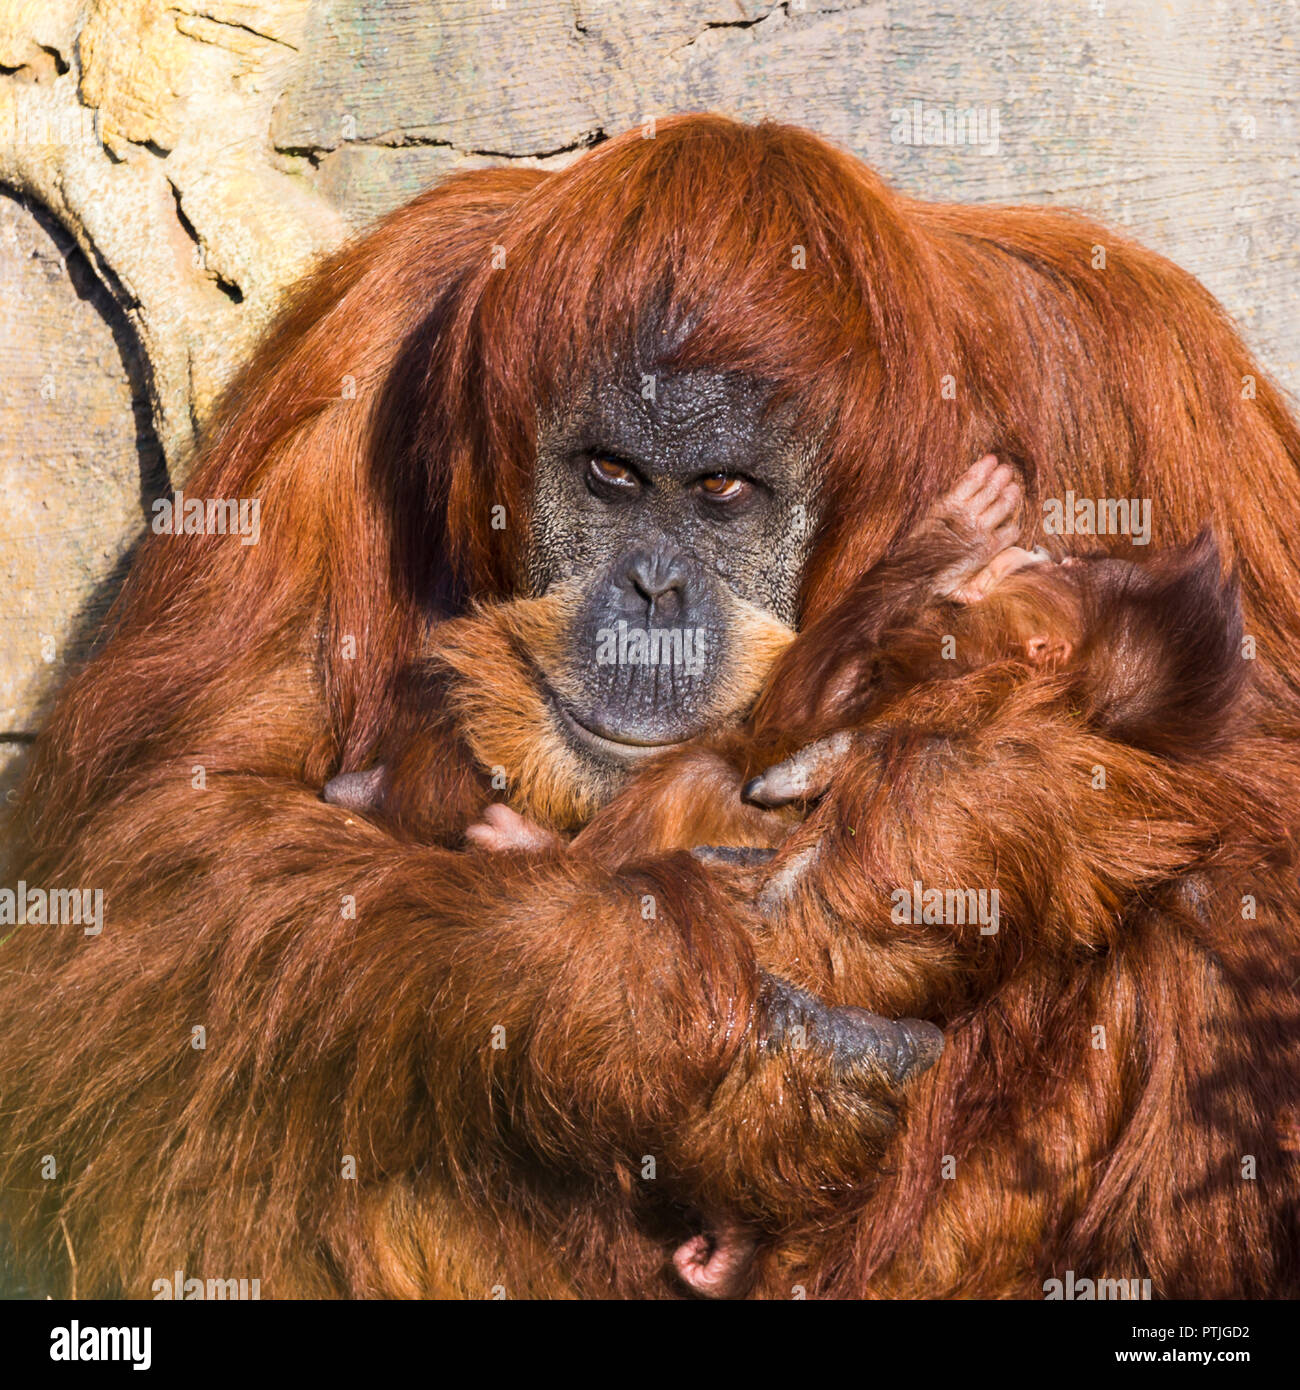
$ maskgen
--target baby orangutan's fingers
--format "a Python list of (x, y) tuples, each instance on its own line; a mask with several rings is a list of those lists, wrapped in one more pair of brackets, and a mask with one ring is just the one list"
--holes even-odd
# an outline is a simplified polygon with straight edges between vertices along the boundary
[(495, 803), (486, 808), (481, 819), (466, 830), (466, 838), (474, 847), (491, 852), (524, 851), (540, 851), (562, 847), (564, 842), (558, 834), (545, 829), (501, 803)]
[(742, 790), (742, 797), (753, 803), (770, 809), (796, 801), (811, 800), (825, 791), (838, 767), (852, 746), (853, 736), (850, 731), (840, 731), (804, 747), (787, 759), (769, 768), (748, 782)]
[(995, 454), (988, 454), (979, 459), (965, 472), (951, 491), (947, 494), (946, 501), (960, 506), (969, 501), (984, 488), (990, 476), (999, 464)]
[(1018, 514), (1021, 502), (1021, 489), (1015, 469), (1009, 464), (999, 464), (995, 455), (987, 455), (966, 471), (953, 489), (939, 499), (930, 512), (932, 516), (957, 522), (978, 533), (987, 535), (1008, 522)]
[(382, 764), (369, 770), (339, 774), (324, 785), (323, 799), (328, 803), (359, 811), (375, 809), (378, 805), (386, 774), (386, 767)]
[(1047, 559), (1046, 552), (1039, 550), (1031, 551), (1012, 545), (1000, 551), (973, 577), (952, 591), (949, 597), (956, 602), (966, 604), (977, 602), (985, 597), (1008, 575), (1028, 566), (1044, 563)]
[(717, 1299), (734, 1297), (741, 1292), (750, 1269), (756, 1242), (753, 1231), (747, 1226), (726, 1217), (708, 1221), (706, 1230), (682, 1243), (674, 1252), (673, 1263), (680, 1278), (693, 1291), (703, 1297)]
[(1018, 529), (1017, 520), (1021, 504), (1021, 490), (1012, 470), (1004, 465), (995, 472), (988, 485), (976, 498), (972, 506), (975, 527), (981, 532), (992, 535), (1003, 529)]
[(1022, 488), (1016, 471), (1010, 464), (999, 464), (994, 455), (987, 455), (966, 471), (955, 487), (937, 501), (930, 510), (928, 523), (915, 533), (923, 542), (929, 528), (932, 546), (937, 545), (939, 556), (958, 542), (951, 563), (943, 563), (932, 578), (932, 594), (946, 598), (968, 586), (973, 576), (999, 551), (1013, 544), (1019, 537), (1023, 501)]

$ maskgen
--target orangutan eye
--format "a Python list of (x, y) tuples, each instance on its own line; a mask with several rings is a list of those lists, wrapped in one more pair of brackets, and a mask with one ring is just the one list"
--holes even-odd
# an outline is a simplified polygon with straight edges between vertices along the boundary
[(698, 484), (701, 491), (713, 501), (734, 502), (747, 494), (751, 486), (745, 479), (727, 473), (717, 473), (701, 478)]
[(595, 485), (599, 490), (607, 492), (612, 489), (633, 490), (639, 486), (639, 478), (632, 469), (612, 459), (593, 455), (588, 464), (588, 480), (590, 485)]

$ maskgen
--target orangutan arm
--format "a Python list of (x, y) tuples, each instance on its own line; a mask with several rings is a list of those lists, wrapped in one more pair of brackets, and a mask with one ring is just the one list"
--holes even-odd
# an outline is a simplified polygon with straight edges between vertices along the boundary
[[(286, 1288), (288, 1266), (311, 1268), (317, 1240), (349, 1289), (376, 1258), (354, 1202), (398, 1173), (445, 1173), (473, 1192), (484, 1174), (525, 1191), (536, 1173), (602, 1183), (656, 1155), (661, 1178), (689, 1200), (727, 1200), (762, 1218), (817, 1199), (862, 1173), (893, 1116), (873, 1095), (881, 1064), (853, 1065), (868, 1038), (776, 987), (758, 972), (740, 917), (705, 868), (684, 855), (662, 856), (612, 872), (587, 859), (551, 855), (503, 866), (500, 857), (403, 844), (365, 820), (289, 784), (242, 776), (215, 777), (199, 792), (175, 766), (161, 767), (87, 823), (79, 842), (41, 867), (45, 882), (78, 884), (93, 862), (106, 907), (99, 936), (26, 925), (5, 944), (0, 999), (8, 1178), (15, 1183), (52, 1152), (71, 1181), (60, 1208), (75, 1248), (113, 1249), (88, 1229), (130, 1231), (117, 1270), (82, 1269), (83, 1286), (146, 1292), (145, 1275), (178, 1267), (254, 1271)], [(823, 1121), (836, 1130), (811, 1193), (780, 1169), (779, 1151)], [(302, 1248), (264, 1245), (288, 1224)], [(355, 1184), (339, 1176), (347, 1154), (356, 1160)], [(793, 1026), (807, 1047), (783, 1045)]]
[(888, 555), (865, 572), (843, 598), (801, 632), (778, 660), (753, 711), (751, 726), (770, 750), (785, 747), (791, 734), (831, 731), (866, 705), (876, 648), (888, 630), (915, 617), (920, 610), (940, 599), (968, 601), (978, 596), (972, 586), (989, 561), (1012, 545), (1019, 531), (1020, 486), (1013, 468), (989, 454), (974, 463)]

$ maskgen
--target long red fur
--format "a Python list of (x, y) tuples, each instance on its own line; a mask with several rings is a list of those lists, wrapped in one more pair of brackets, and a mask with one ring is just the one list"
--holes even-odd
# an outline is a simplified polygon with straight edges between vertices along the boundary
[[(663, 1271), (680, 1201), (743, 1203), (792, 1233), (762, 1274), (771, 1293), (797, 1278), (819, 1293), (1029, 1292), (1046, 1266), (1150, 1274), (1163, 1294), (1294, 1287), (1294, 1188), (1278, 1186), (1291, 1077), (1276, 1061), (1294, 1032), (1295, 889), (1278, 863), (1298, 776), (1284, 741), (1296, 735), (1300, 438), (1284, 407), (1206, 291), (1162, 259), (1064, 212), (929, 205), (895, 195), (856, 160), (793, 128), (687, 116), (607, 143), (563, 172), (485, 171), (454, 177), (393, 216), (317, 274), (232, 389), (185, 486), (193, 496), (262, 498), (262, 539), (149, 536), (95, 658), (65, 689), (32, 758), (10, 878), (105, 890), (103, 935), (25, 925), (0, 946), (0, 1180), (15, 1251), (30, 1280), (55, 1292), (148, 1294), (174, 1268), (214, 1277), (258, 1276), (269, 1295), (668, 1292)], [(960, 692), (998, 756), (1029, 741), (1044, 803), (1008, 802), (998, 760), (962, 787), (1048, 888), (1016, 919), (1080, 948), (1027, 959), (1006, 992), (979, 994), (991, 977), (956, 972), (951, 997), (930, 999), (901, 947), (872, 933), (808, 942), (806, 981), (859, 1002), (930, 1010), (953, 1025), (947, 1057), (916, 1094), (877, 1181), (877, 1151), (853, 1196), (853, 1103), (829, 1116), (814, 1063), (763, 1060), (751, 1027), (761, 980), (748, 926), (722, 879), (682, 854), (645, 854), (615, 871), (592, 861), (517, 865), (399, 839), (316, 797), (329, 774), (374, 760), (388, 731), (415, 724), (401, 686), (427, 614), (514, 592), (528, 524), (527, 483), (539, 420), (654, 314), (690, 328), (667, 367), (701, 365), (760, 374), (823, 435), (825, 526), (805, 583), (805, 615), (823, 613), (971, 458), (991, 448), (1022, 466), (1029, 496), (1152, 496), (1156, 546), (1186, 541), (1208, 517), (1238, 558), (1257, 663), (1260, 732), (1216, 778), (1123, 763), (1128, 813), (1105, 823), (1076, 778), (1096, 750), (1005, 690)], [(908, 804), (910, 744), (828, 802), (819, 891), (858, 924), (885, 874), (909, 870), (912, 820), (938, 845), (955, 833), (951, 803)], [(1039, 1096), (1080, 1138), (1018, 1147), (1002, 1132)], [(1158, 885), (1190, 854), (1209, 879), (1209, 908), (1193, 911)], [(445, 765), (459, 818), (485, 793), (449, 730)], [(844, 827), (893, 817), (902, 843), (879, 865)], [(1100, 840), (1113, 858), (1113, 904), (1079, 855)], [(1250, 930), (1228, 910), (1245, 873), (1261, 906)], [(1261, 1171), (1246, 1197), (1228, 1170), (1248, 1143)], [(839, 1192), (841, 1221), (798, 1227), (824, 1192)], [(1107, 1022), (1109, 1050), (1052, 1051)], [(1119, 892), (1152, 890), (1119, 931)], [(663, 1188), (641, 1179), (645, 1154), (660, 1156)]]
[[(1196, 1297), (1289, 1296), (1300, 1278), (1296, 1139), (1300, 1132), (1300, 1041), (1291, 986), (1298, 956), (1295, 826), (1286, 791), (1300, 764), (1294, 744), (1253, 733), (1234, 581), (1225, 581), (1205, 536), (1185, 553), (1150, 557), (1142, 590), (1121, 569), (1086, 581), (1109, 591), (1108, 607), (1092, 614), (1113, 641), (1119, 624), (1138, 668), (1161, 673), (1133, 706), (1111, 699), (1108, 654), (1089, 636), (1073, 669), (1041, 670), (1022, 658), (994, 660), (994, 627), (1065, 578), (1030, 570), (974, 609), (944, 615), (941, 607), (888, 636), (878, 656), (884, 685), (856, 719), (841, 709), (839, 727), (855, 730), (856, 745), (808, 822), (793, 834), (744, 803), (740, 789), (777, 733), (763, 722), (814, 687), (798, 682), (857, 660), (866, 586), (790, 646), (775, 674), (794, 694), (761, 704), (754, 733), (721, 736), (648, 767), (578, 835), (573, 850), (618, 862), (620, 847), (723, 843), (780, 847), (771, 865), (739, 876), (738, 900), (757, 900), (756, 950), (765, 968), (829, 1000), (942, 1022), (948, 1045), (934, 1072), (915, 1082), (881, 1174), (835, 1202), (843, 1227), (828, 1235), (823, 1214), (790, 1228), (750, 1215), (770, 1236), (759, 1257), (758, 1292), (783, 1298), (797, 1287), (824, 1295), (1042, 1297), (1052, 1279), (1105, 1280), (1128, 1295)], [(898, 917), (896, 895), (915, 886), (999, 894), (997, 931), (982, 936), (979, 922)], [(951, 674), (935, 671), (943, 631), (957, 634)], [(829, 727), (814, 710), (809, 734)]]

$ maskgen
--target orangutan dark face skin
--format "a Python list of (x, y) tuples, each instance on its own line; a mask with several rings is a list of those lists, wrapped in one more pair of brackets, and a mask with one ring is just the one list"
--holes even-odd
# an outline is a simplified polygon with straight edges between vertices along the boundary
[(796, 618), (800, 582), (815, 526), (814, 446), (764, 417), (767, 393), (761, 384), (738, 374), (643, 375), (640, 371), (597, 385), (563, 417), (554, 419), (539, 444), (534, 486), (532, 544), (526, 563), (528, 589), (539, 597), (563, 585), (571, 612), (561, 690), (550, 690), (565, 737), (583, 756), (618, 765), (688, 738), (735, 712), (728, 677), (740, 639), (738, 620), (755, 610), (792, 627)]

